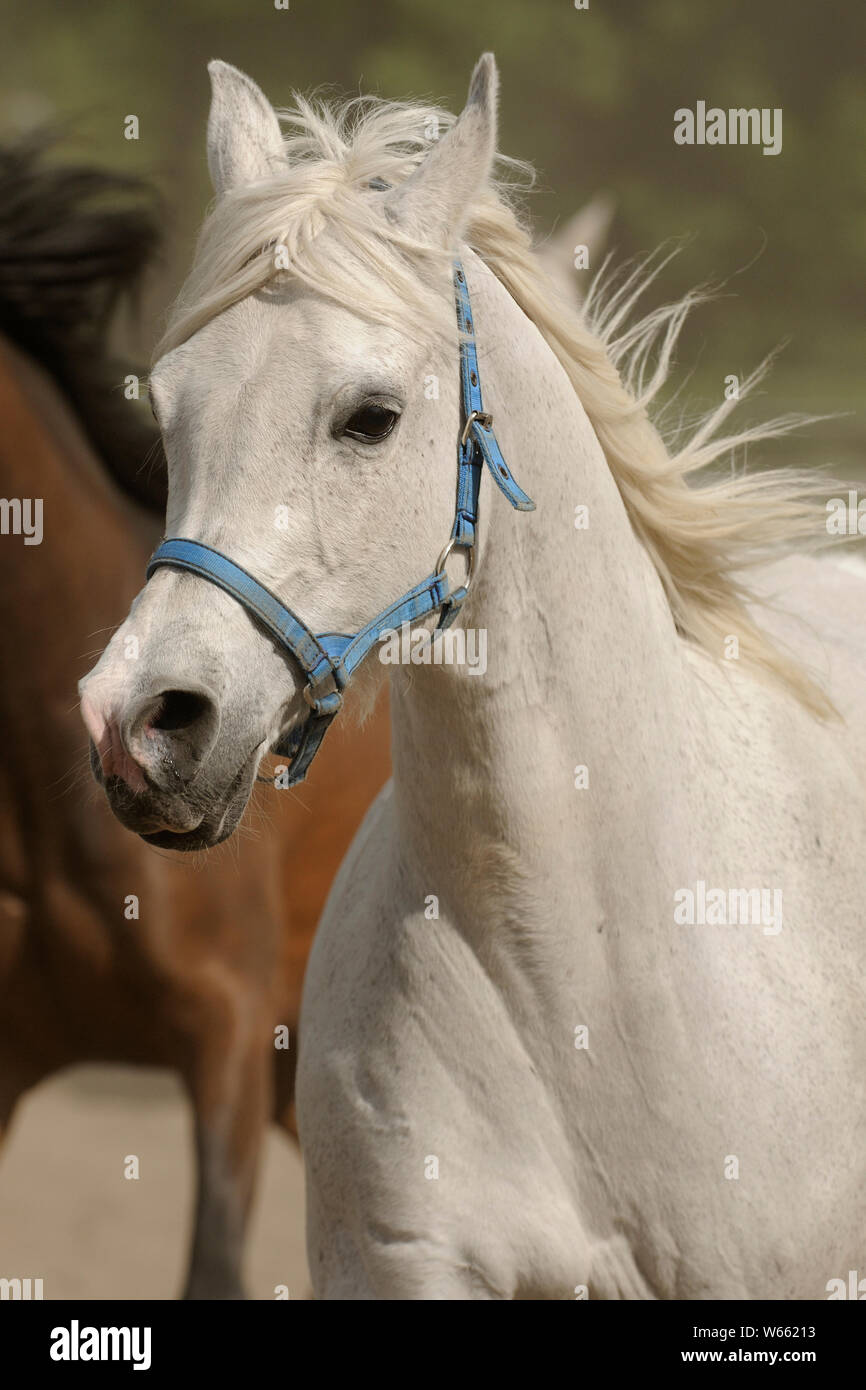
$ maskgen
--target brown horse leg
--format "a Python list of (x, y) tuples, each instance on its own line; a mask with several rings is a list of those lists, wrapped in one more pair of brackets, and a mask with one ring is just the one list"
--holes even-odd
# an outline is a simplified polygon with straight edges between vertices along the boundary
[(273, 1100), (273, 1121), (282, 1128), (296, 1144), (298, 1136), (295, 1112), (295, 1080), (297, 1056), (297, 1029), (290, 1029), (289, 1038), (289, 1047), (285, 1049), (274, 1049), (273, 1066), (274, 1081)]
[(198, 1058), (194, 1074), (187, 1079), (195, 1112), (195, 1145), (197, 1161), (197, 1197), (192, 1248), (184, 1298), (200, 1300), (244, 1299), (245, 1295), (241, 1278), (243, 1244), (261, 1145), (272, 1110), (272, 1045), (270, 1036), (259, 1036), (248, 1040), (241, 1055), (226, 1050), (225, 1037), (215, 1039), (217, 1046)]

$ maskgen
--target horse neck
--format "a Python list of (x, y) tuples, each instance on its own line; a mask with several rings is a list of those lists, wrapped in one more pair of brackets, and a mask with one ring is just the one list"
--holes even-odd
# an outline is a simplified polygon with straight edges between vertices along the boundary
[[(0, 717), (15, 734), (16, 765), (22, 769), (16, 792), (19, 807), (28, 801), (41, 819), (70, 820), (65, 798), (47, 796), (29, 772), (35, 758), (66, 772), (82, 746), (81, 724), (72, 696), (94, 636), (116, 620), (118, 608), (133, 597), (152, 540), (154, 524), (125, 502), (108, 481), (75, 416), (47, 371), (0, 337), (0, 492), (4, 497), (39, 499), (44, 503), (44, 538), (38, 547), (25, 547), (20, 537), (0, 538), (0, 664), (17, 670), (21, 679), (6, 682), (0, 697)], [(51, 712), (42, 721), (32, 718), (35, 706)]]
[[(0, 412), (5, 428), (2, 444), (2, 471), (4, 495), (47, 496), (53, 500), (55, 511), (75, 505), (108, 508), (148, 546), (158, 532), (157, 523), (120, 492), (98, 458), (70, 401), (47, 369), (0, 334)], [(13, 445), (8, 442), (13, 430), (16, 437)]]
[[(462, 626), (486, 630), (488, 668), (484, 676), (450, 665), (397, 667), (392, 674), (393, 756), (401, 833), (412, 841), (413, 857), (435, 872), (435, 860), (450, 875), (476, 872), (479, 844), (545, 873), (560, 834), (568, 836), (568, 873), (593, 872), (600, 842), (620, 844), (626, 857), (647, 834), (652, 803), (667, 796), (682, 766), (679, 743), (687, 720), (688, 683), (671, 614), (655, 569), (637, 538), (591, 425), (553, 351), (492, 274), (473, 256), (469, 270), (486, 408), (493, 411), (498, 441), (519, 482), (536, 500), (536, 512), (518, 515), (485, 479), (482, 486), (480, 574), (463, 610)], [(588, 507), (588, 529), (575, 529), (576, 505)], [(588, 768), (589, 789), (575, 788), (575, 767)]]

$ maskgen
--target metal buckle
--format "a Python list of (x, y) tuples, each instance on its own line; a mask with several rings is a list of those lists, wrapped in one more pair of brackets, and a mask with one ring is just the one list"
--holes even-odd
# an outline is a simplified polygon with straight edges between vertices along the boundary
[[(309, 681), (303, 688), (302, 695), (311, 710), (317, 711), (319, 699), (323, 696), (334, 694), (342, 695), (333, 672), (329, 670), (314, 686)], [(323, 688), (330, 682), (330, 688)]]
[(461, 438), (461, 447), (465, 447), (472, 425), (477, 421), (487, 430), (492, 429), (493, 419), (492, 413), (473, 410), (468, 416), (466, 422)]
[(474, 576), (475, 568), (475, 546), (462, 543), (455, 537), (451, 537), (441, 553), (437, 562), (435, 573), (439, 574), (444, 573), (444, 567), (452, 551), (457, 548), (467, 552), (468, 572), (464, 583), (462, 587), (468, 592)]

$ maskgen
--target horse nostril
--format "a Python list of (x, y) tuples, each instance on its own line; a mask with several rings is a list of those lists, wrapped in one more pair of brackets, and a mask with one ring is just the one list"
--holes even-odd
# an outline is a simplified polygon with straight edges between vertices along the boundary
[(148, 727), (156, 730), (169, 732), (187, 729), (203, 719), (210, 710), (212, 702), (205, 696), (194, 692), (179, 690), (169, 690), (161, 693), (158, 704), (148, 722)]
[[(172, 788), (176, 789), (177, 782), (192, 779), (213, 748), (218, 738), (221, 721), (218, 699), (206, 687), (168, 688), (172, 676), (154, 680), (150, 693), (143, 692), (128, 705), (119, 726), (117, 743), (126, 751), (128, 763), (139, 766), (150, 779), (170, 778)], [(126, 775), (124, 768), (110, 770)]]

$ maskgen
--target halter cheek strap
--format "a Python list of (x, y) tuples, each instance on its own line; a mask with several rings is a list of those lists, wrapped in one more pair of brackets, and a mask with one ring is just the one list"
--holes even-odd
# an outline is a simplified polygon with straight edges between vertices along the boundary
[[(505, 463), (492, 429), (492, 417), (484, 411), (471, 306), (464, 272), (459, 260), (453, 270), (460, 345), (462, 432), (458, 447), (458, 470), (455, 518), (450, 538), (440, 556), (434, 572), (391, 604), (355, 634), (314, 633), (303, 620), (250, 574), (219, 551), (196, 541), (180, 538), (166, 540), (151, 557), (146, 574), (148, 581), (158, 567), (167, 566), (197, 574), (233, 596), (300, 666), (306, 678), (303, 694), (310, 709), (305, 721), (277, 740), (273, 752), (289, 760), (288, 786), (302, 782), (329, 726), (342, 707), (342, 693), (356, 668), (386, 632), (438, 611), (437, 632), (451, 625), (466, 597), (473, 573), (481, 471), (485, 463), (497, 485), (517, 511), (534, 510), (534, 503), (519, 487)], [(466, 583), (452, 590), (444, 568), (453, 549), (466, 550), (470, 573)]]

